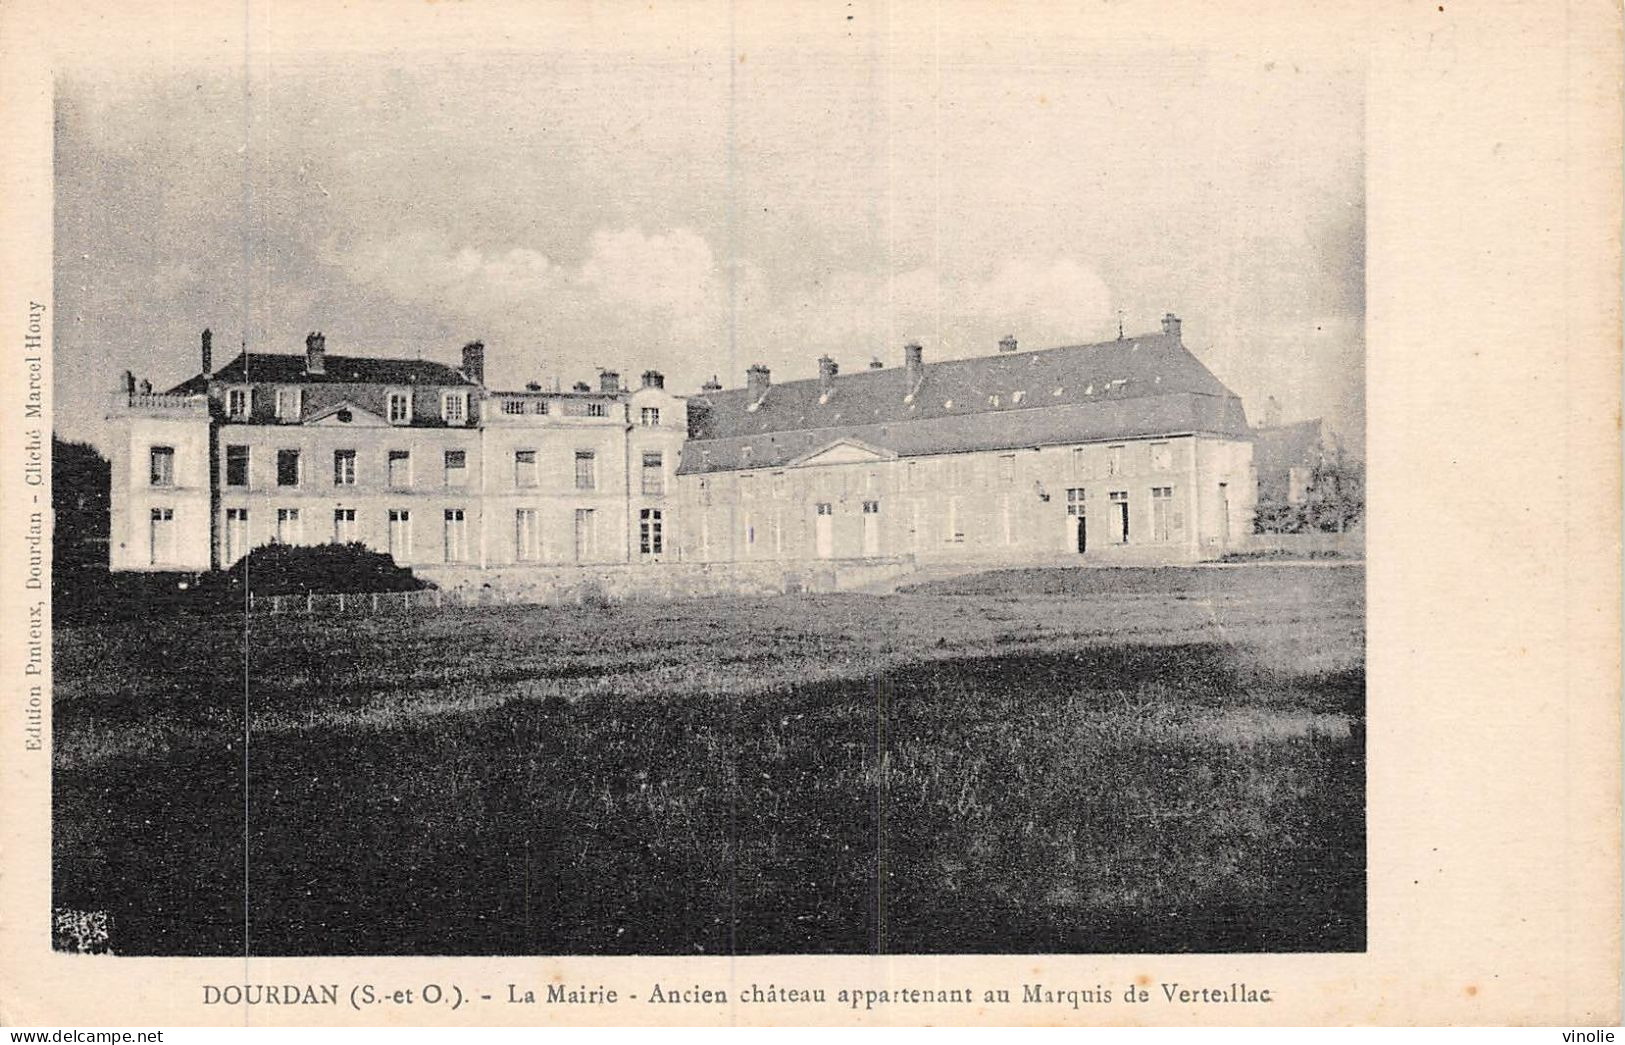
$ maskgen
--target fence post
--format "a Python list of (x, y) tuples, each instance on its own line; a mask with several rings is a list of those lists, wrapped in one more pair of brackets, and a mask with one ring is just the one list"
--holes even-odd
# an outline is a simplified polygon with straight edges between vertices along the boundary
[(314, 612), (314, 592), (307, 592), (306, 605), (306, 612), (308, 616)]
[(371, 597), (371, 609), (374, 614), (376, 614), (378, 609), (378, 597), (377, 593), (373, 593)]

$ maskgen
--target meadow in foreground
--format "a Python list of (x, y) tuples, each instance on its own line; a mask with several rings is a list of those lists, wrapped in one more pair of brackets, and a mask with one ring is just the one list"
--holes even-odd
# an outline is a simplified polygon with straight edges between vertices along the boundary
[(112, 911), (119, 954), (843, 953), (1350, 950), (1364, 947), (1364, 761), (1363, 570), (1269, 566), (1227, 570), (1013, 571), (931, 585), (892, 596), (828, 595), (581, 607), (510, 607), (338, 618), (185, 619), (62, 630), (56, 634), (54, 896), (58, 907)]

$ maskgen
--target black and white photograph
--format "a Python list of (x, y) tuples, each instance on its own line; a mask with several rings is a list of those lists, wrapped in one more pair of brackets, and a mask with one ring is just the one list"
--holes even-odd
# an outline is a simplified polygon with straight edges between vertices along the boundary
[(1365, 464), (1365, 64), (1361, 54), (1097, 44), (888, 21), (884, 4), (802, 7), (782, 32), (750, 34), (721, 6), (682, 36), (471, 53), (375, 49), (72, 68), (54, 82), (50, 897), (54, 949), (115, 956), (1042, 955), (1364, 952), (1367, 946)]

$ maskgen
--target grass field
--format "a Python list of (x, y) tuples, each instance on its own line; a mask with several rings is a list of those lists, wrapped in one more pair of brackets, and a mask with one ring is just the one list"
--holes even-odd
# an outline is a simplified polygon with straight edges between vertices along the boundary
[(55, 904), (113, 913), (113, 950), (128, 954), (854, 953), (1360, 950), (1364, 945), (1364, 577), (1360, 567), (1250, 566), (1227, 569), (1003, 571), (928, 584), (890, 596), (834, 595), (579, 607), (504, 607), (330, 620), (287, 617), (184, 618), (59, 630), (55, 637)]

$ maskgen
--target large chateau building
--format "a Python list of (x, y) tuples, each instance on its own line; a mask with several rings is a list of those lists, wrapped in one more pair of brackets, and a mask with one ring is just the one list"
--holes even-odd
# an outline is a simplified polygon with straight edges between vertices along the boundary
[(1159, 333), (1098, 343), (1025, 351), (1008, 337), (988, 356), (928, 363), (919, 344), (905, 346), (903, 364), (841, 375), (830, 358), (821, 359), (819, 378), (774, 385), (766, 368), (753, 366), (744, 389), (709, 388), (689, 402), (690, 434), (679, 471), (686, 555), (712, 561), (831, 559), (907, 555), (923, 560), (1047, 561), (1062, 557), (1110, 563), (1178, 562), (1217, 557), (1250, 534), (1255, 491), (1249, 430), (1241, 402), (1182, 343), (1180, 320), (1168, 314)]
[(210, 333), (203, 332), (201, 373), (163, 394), (154, 394), (126, 371), (109, 412), (112, 476), (110, 564), (114, 570), (200, 570), (228, 567), (254, 547), (268, 543), (361, 542), (406, 564), (499, 565), (661, 561), (672, 553), (668, 505), (686, 425), (683, 400), (665, 392), (663, 375), (649, 370), (638, 388), (624, 388), (617, 372), (601, 372), (597, 388), (490, 390), (484, 386), (484, 345), (465, 345), (460, 370), (436, 362), (328, 355), (323, 334), (310, 334), (304, 355), (243, 353), (219, 370), (212, 369)]
[(203, 332), (201, 373), (161, 395), (124, 373), (109, 413), (112, 474), (111, 567), (116, 570), (224, 569), (262, 543), (362, 542), (408, 565), (475, 568), (653, 563), (807, 563), (825, 560), (1180, 562), (1215, 557), (1247, 540), (1256, 496), (1252, 438), (1241, 403), (1183, 344), (1179, 319), (1168, 314), (1159, 333), (1082, 345), (1024, 351), (1008, 337), (988, 356), (927, 363), (921, 345), (906, 345), (902, 365), (844, 374), (826, 357), (817, 378), (774, 384), (767, 367), (750, 367), (745, 387), (724, 391), (715, 380), (687, 399), (668, 393), (655, 370), (629, 389), (615, 372), (601, 372), (597, 386), (499, 391), (484, 386), (484, 345), (465, 345), (460, 369), (429, 361), (328, 355), (323, 334), (309, 335), (304, 355), (245, 352), (215, 371), (208, 331)]

